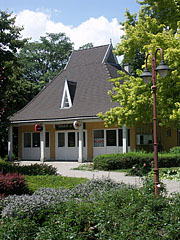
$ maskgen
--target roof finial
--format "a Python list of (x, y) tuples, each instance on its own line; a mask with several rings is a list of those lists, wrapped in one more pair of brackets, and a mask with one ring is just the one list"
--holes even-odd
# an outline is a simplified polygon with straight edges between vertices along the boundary
[(110, 37), (110, 44), (112, 44), (112, 39)]

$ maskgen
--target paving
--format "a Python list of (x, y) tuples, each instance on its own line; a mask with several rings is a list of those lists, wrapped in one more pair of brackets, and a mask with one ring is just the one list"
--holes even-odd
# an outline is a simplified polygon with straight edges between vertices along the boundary
[[(130, 176), (126, 176), (125, 173), (120, 172), (102, 171), (89, 171), (73, 170), (73, 168), (77, 168), (79, 166), (83, 164), (84, 163), (72, 162), (54, 162), (50, 161), (52, 162), (47, 162), (45, 163), (53, 166), (57, 168), (58, 174), (69, 177), (79, 177), (83, 178), (94, 179), (99, 178), (99, 179), (103, 178), (103, 177), (112, 179), (117, 182), (122, 182), (126, 184), (135, 185), (138, 187), (142, 185), (142, 179), (139, 177)], [(179, 192), (180, 194), (180, 181), (163, 180), (162, 182), (165, 184), (168, 192), (170, 194), (174, 192)], [(41, 163), (38, 161), (23, 161), (19, 163), (22, 165), (29, 165), (35, 163)]]

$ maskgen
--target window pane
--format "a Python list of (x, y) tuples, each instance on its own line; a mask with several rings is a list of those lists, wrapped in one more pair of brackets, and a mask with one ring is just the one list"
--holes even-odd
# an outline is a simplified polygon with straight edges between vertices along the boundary
[(33, 133), (33, 147), (40, 147), (40, 133)]
[(104, 147), (104, 130), (94, 130), (94, 147)]
[(58, 147), (64, 147), (65, 145), (65, 133), (58, 133)]
[(49, 132), (46, 132), (46, 140), (45, 138), (46, 143), (46, 147), (49, 147)]
[(106, 133), (106, 145), (109, 146), (116, 146), (116, 130), (107, 130)]
[(118, 134), (119, 146), (123, 146), (123, 140), (122, 129), (118, 129)]
[(26, 148), (31, 147), (31, 133), (24, 133), (24, 147)]
[(75, 147), (75, 132), (68, 132), (68, 147)]

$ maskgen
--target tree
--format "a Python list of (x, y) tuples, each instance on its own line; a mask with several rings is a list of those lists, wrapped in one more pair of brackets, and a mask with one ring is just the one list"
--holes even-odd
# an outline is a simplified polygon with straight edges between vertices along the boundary
[(8, 116), (12, 114), (16, 111), (21, 107), (22, 107), (24, 103), (27, 103), (25, 97), (26, 93), (22, 94), (22, 90), (25, 86), (21, 73), (21, 69), (16, 55), (19, 50), (23, 46), (26, 41), (25, 39), (21, 39), (21, 32), (22, 28), (15, 26), (15, 17), (12, 17), (12, 13), (8, 13), (6, 12), (0, 11), (0, 156), (4, 155), (6, 151), (7, 139)]
[(57, 75), (65, 66), (72, 51), (73, 45), (68, 37), (66, 37), (64, 33), (57, 33), (59, 34), (51, 33), (47, 33), (45, 37), (40, 37), (40, 42), (30, 42), (26, 43), (22, 49), (19, 54), (20, 62), (23, 67), (24, 78), (31, 83), (35, 83), (36, 87), (35, 92), (31, 95), (35, 95), (37, 92), (39, 90)]
[[(175, 31), (175, 27), (171, 28), (171, 24), (170, 21), (168, 25), (161, 23), (162, 19), (154, 16), (152, 11), (152, 18), (150, 4), (147, 12), (147, 6), (142, 6), (137, 19), (128, 17), (124, 24), (124, 28), (125, 34), (122, 38), (120, 43), (116, 46), (116, 54), (125, 56), (126, 60), (130, 62), (138, 50), (142, 54), (150, 52), (154, 55), (156, 48), (161, 47), (164, 51), (164, 58), (166, 62), (172, 70), (165, 79), (161, 79), (158, 75), (157, 82), (158, 89), (157, 92), (157, 112), (160, 125), (168, 126), (173, 124), (174, 126), (178, 127), (180, 123), (180, 58), (180, 22), (177, 21), (173, 26), (177, 24), (177, 31)], [(143, 123), (152, 122), (153, 117), (152, 116), (153, 113), (152, 108), (153, 104), (152, 99), (152, 93), (150, 90), (150, 85), (145, 85), (140, 77), (129, 76), (125, 76), (121, 71), (121, 75), (119, 78), (110, 80), (114, 83), (113, 89), (108, 93), (112, 96), (112, 101), (115, 101), (119, 103), (119, 107), (112, 109), (104, 114), (99, 114), (100, 117), (105, 120), (106, 124), (108, 125), (116, 123), (121, 126), (124, 124), (128, 126), (132, 126), (140, 122)], [(163, 7), (171, 8), (171, 4), (168, 4)], [(148, 64), (149, 69), (152, 67), (149, 60)], [(140, 75), (141, 71), (137, 71), (138, 76)], [(154, 1), (154, 6), (157, 2), (161, 1)], [(170, 2), (177, 3), (173, 0)], [(173, 10), (175, 6), (172, 4)], [(159, 16), (163, 15), (160, 12)], [(159, 61), (158, 59), (157, 64), (158, 66)]]
[(88, 43), (83, 45), (84, 46), (79, 47), (79, 50), (90, 49), (88, 48), (93, 48), (94, 46), (92, 42)]

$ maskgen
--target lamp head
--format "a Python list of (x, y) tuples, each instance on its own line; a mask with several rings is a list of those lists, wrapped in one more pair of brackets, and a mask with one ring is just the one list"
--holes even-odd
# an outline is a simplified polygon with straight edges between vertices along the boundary
[(149, 71), (147, 67), (146, 67), (143, 72), (140, 76), (144, 81), (144, 83), (147, 83), (145, 84), (149, 83), (150, 79), (151, 79), (152, 75)]
[(164, 60), (161, 60), (160, 64), (159, 65), (156, 69), (156, 70), (160, 75), (162, 78), (165, 78), (167, 74), (170, 69), (168, 65), (165, 64)]

